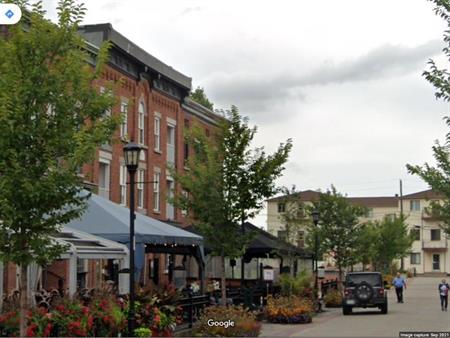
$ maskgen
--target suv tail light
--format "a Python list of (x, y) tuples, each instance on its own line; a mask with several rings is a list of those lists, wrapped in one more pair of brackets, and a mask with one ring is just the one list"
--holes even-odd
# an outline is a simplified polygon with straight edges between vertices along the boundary
[(350, 289), (345, 289), (344, 291), (344, 295), (347, 296), (351, 296), (352, 294), (352, 290)]
[(380, 296), (384, 296), (384, 292), (385, 292), (384, 288), (380, 288), (379, 290), (379, 294)]

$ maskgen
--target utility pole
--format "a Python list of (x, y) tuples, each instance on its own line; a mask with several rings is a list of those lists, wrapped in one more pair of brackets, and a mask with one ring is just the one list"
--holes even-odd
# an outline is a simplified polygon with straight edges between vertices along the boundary
[[(402, 179), (399, 180), (400, 195), (399, 199), (400, 203), (400, 217), (403, 218), (403, 188)], [(404, 259), (402, 256), (401, 260), (401, 264), (400, 268), (403, 272), (404, 268)]]

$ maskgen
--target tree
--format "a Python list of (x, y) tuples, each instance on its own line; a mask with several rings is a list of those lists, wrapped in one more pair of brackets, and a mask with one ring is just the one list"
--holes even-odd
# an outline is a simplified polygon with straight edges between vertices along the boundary
[[(442, 145), (437, 141), (432, 148), (434, 157), (436, 161), (436, 166), (434, 167), (426, 163), (423, 166), (407, 164), (407, 168), (410, 173), (419, 176), (436, 192), (442, 194), (444, 198), (442, 203), (432, 202), (428, 211), (435, 216), (439, 218), (446, 233), (450, 235), (450, 165), (449, 152), (450, 132), (446, 136), (446, 144)], [(445, 102), (450, 102), (450, 72), (446, 69), (440, 69), (433, 60), (429, 60), (430, 69), (423, 73), (427, 81), (431, 83), (436, 89), (435, 96)], [(435, 13), (443, 19), (447, 24), (448, 29), (444, 33), (444, 40), (446, 47), (442, 49), (445, 56), (450, 62), (450, 0), (431, 0), (435, 5)], [(450, 116), (443, 118), (450, 128)]]
[(314, 225), (309, 225), (309, 242), (313, 242), (313, 237), (317, 231), (321, 247), (321, 251), (330, 254), (336, 262), (339, 272), (339, 281), (341, 281), (343, 269), (356, 263), (356, 255), (355, 248), (357, 244), (360, 225), (359, 217), (363, 216), (368, 212), (365, 208), (358, 206), (351, 205), (343, 195), (337, 192), (334, 186), (325, 193), (320, 195), (319, 200), (314, 202), (309, 211), (318, 210), (320, 217), (317, 229)]
[(211, 110), (214, 110), (214, 104), (209, 100), (204, 91), (204, 88), (200, 87), (197, 87), (194, 92), (193, 91), (190, 95), (190, 98), (201, 105)]
[(376, 271), (382, 270), (386, 272), (391, 264), (395, 259), (399, 259), (405, 257), (409, 251), (413, 242), (413, 238), (411, 234), (408, 233), (408, 228), (404, 216), (391, 218), (386, 216), (382, 221), (375, 221), (369, 229), (371, 230), (372, 244), (368, 247), (371, 254), (372, 265)]
[(370, 222), (366, 224), (362, 224), (358, 231), (358, 237), (355, 249), (356, 262), (361, 263), (364, 271), (366, 266), (373, 263), (375, 255), (374, 249), (374, 245), (377, 239), (378, 232), (376, 226)]
[[(284, 204), (285, 210), (280, 217), (280, 221), (282, 225), (280, 230), (284, 231), (284, 237), (285, 241), (295, 245), (299, 235), (299, 232), (306, 229), (306, 225), (310, 217), (307, 216), (305, 205), (301, 200), (300, 197), (301, 192), (297, 191), (295, 185), (291, 189), (285, 188), (282, 189), (283, 195), (278, 202)], [(294, 246), (287, 246), (285, 252), (286, 252), (284, 256), (290, 266), (291, 275), (293, 275), (293, 266), (295, 257)]]
[(267, 155), (263, 148), (251, 149), (251, 143), (258, 129), (249, 127), (247, 119), (242, 118), (237, 108), (233, 106), (228, 113), (228, 120), (224, 119), (215, 133), (215, 139), (211, 141), (200, 128), (194, 128), (187, 136), (187, 141), (195, 151), (195, 155), (189, 158), (187, 165), (188, 170), (183, 173), (178, 173), (172, 168), (172, 174), (181, 187), (188, 195), (181, 192), (175, 196), (174, 203), (184, 210), (188, 210), (196, 227), (205, 238), (211, 247), (213, 256), (219, 256), (221, 260), (221, 277), (222, 303), (226, 303), (225, 272), (225, 258), (235, 258), (243, 255), (245, 249), (252, 237), (252, 234), (243, 234), (241, 225), (248, 219), (253, 217), (262, 209), (264, 200), (276, 193), (275, 180), (280, 177), (292, 146), (291, 140), (281, 145), (275, 153)]
[(20, 267), (20, 302), (21, 314), (20, 335), (25, 337), (26, 323), (25, 315), (28, 307), (27, 286), (27, 268), (31, 262), (45, 264), (58, 257), (64, 248), (52, 241), (50, 236), (58, 232), (62, 225), (80, 216), (85, 208), (87, 196), (82, 194), (82, 182), (77, 173), (77, 168), (94, 156), (96, 147), (110, 139), (119, 122), (118, 118), (106, 118), (103, 113), (113, 105), (113, 98), (108, 94), (101, 95), (92, 85), (99, 75), (107, 56), (107, 45), (103, 46), (97, 56), (95, 70), (87, 63), (88, 55), (84, 50), (84, 42), (77, 34), (77, 27), (85, 12), (84, 7), (76, 4), (74, 0), (60, 0), (57, 9), (59, 20), (57, 25), (45, 20), (41, 3), (30, 6), (27, 0), (16, 1), (25, 15), (26, 31), (22, 25), (11, 26), (6, 37), (0, 38), (0, 217), (2, 224), (0, 231), (0, 261), (14, 263)]

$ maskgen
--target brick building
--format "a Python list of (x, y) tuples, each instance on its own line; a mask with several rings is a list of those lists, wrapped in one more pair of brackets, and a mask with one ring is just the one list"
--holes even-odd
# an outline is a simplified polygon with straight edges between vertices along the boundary
[[(87, 47), (90, 57), (89, 62), (94, 65), (99, 48), (104, 41), (111, 42), (109, 61), (104, 70), (101, 78), (95, 85), (99, 91), (105, 91), (112, 82), (115, 88), (113, 93), (118, 102), (108, 114), (123, 114), (124, 120), (111, 141), (98, 149), (95, 160), (80, 167), (80, 174), (90, 190), (116, 203), (129, 206), (128, 178), (123, 156), (123, 144), (128, 140), (132, 140), (142, 145), (143, 149), (136, 178), (137, 183), (136, 188), (136, 211), (150, 217), (184, 226), (190, 224), (186, 213), (167, 202), (167, 197), (179, 190), (169, 172), (168, 168), (172, 166), (181, 171), (190, 152), (188, 145), (184, 143), (184, 130), (195, 124), (204, 129), (206, 136), (210, 134), (222, 118), (210, 110), (189, 99), (192, 83), (192, 79), (175, 70), (154, 57), (115, 30), (111, 24), (81, 26), (79, 32), (87, 42)], [(169, 260), (168, 255), (148, 255), (144, 272), (141, 278), (145, 283), (149, 280), (156, 282), (167, 281)], [(97, 284), (98, 277), (105, 269), (104, 262), (80, 262), (80, 271), (85, 276), (82, 284), (91, 287)], [(56, 287), (57, 282), (62, 280), (67, 288), (67, 265), (62, 261), (56, 261), (48, 271), (48, 287)], [(4, 285), (6, 290), (12, 290), (17, 286), (16, 269), (12, 264), (5, 271)]]

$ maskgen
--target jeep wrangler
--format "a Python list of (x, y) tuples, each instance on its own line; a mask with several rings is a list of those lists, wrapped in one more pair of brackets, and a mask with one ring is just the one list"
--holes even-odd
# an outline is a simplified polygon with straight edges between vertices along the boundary
[(358, 307), (366, 308), (377, 307), (380, 309), (382, 314), (387, 314), (388, 310), (388, 305), (387, 294), (385, 290), (381, 273), (377, 272), (354, 272), (346, 274), (345, 283), (344, 295), (342, 304), (343, 314), (348, 315), (352, 313), (353, 308)]

